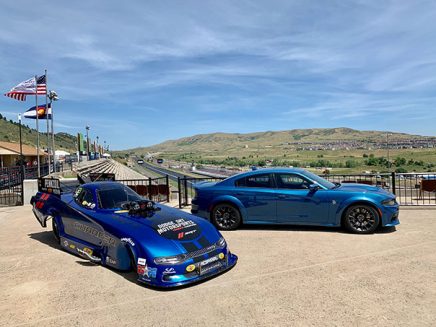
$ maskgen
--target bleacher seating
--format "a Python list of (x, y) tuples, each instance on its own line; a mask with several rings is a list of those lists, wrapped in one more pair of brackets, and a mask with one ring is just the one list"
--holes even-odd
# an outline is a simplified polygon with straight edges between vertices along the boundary
[(82, 162), (78, 164), (76, 168), (76, 172), (81, 175), (86, 175), (90, 173), (114, 173), (116, 181), (117, 180), (142, 179), (146, 178), (145, 176), (118, 162), (114, 160), (110, 159), (101, 159), (95, 160)]

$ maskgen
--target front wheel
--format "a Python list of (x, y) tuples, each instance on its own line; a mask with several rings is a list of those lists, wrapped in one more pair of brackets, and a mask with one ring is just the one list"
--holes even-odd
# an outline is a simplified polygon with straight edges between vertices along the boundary
[(380, 221), (379, 213), (373, 208), (368, 205), (358, 205), (354, 205), (348, 208), (345, 213), (344, 218), (344, 227), (349, 231), (353, 233), (362, 234), (368, 234), (373, 233), (378, 226)]
[(238, 228), (241, 223), (241, 216), (239, 210), (235, 206), (226, 203), (222, 203), (215, 206), (212, 212), (212, 222), (218, 229), (223, 230), (234, 230)]

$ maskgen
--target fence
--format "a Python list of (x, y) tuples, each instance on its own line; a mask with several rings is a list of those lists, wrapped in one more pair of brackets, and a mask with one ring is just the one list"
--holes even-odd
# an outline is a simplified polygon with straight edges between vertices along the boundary
[(396, 173), (377, 174), (364, 174), (322, 175), (320, 176), (332, 182), (347, 183), (357, 183), (378, 186), (396, 195), (397, 200), (400, 205), (407, 206), (430, 205), (436, 205), (436, 173)]
[(128, 186), (137, 193), (142, 196), (144, 196), (153, 201), (160, 202), (170, 202), (170, 191), (169, 180), (168, 176), (164, 176), (164, 177), (141, 179), (115, 180), (116, 181)]
[[(0, 168), (0, 206), (14, 206), (23, 204), (23, 179), (36, 179), (38, 175), (37, 167), (25, 167), (16, 166), (10, 167)], [(40, 165), (41, 176), (45, 176), (49, 174), (49, 168), (48, 164)], [(63, 165), (59, 163), (56, 167), (56, 171), (63, 171)], [(53, 171), (53, 166), (51, 166), (51, 167)]]
[(179, 204), (179, 208), (183, 208), (182, 207), (191, 205), (190, 199), (191, 200), (194, 196), (194, 191), (193, 184), (200, 182), (208, 181), (209, 182), (214, 182), (223, 180), (225, 178), (216, 178), (218, 177), (212, 178), (196, 178), (184, 176), (185, 177), (179, 177), (177, 178), (178, 186)]
[[(401, 206), (409, 206), (436, 205), (436, 173), (384, 173), (382, 174), (334, 174), (322, 175), (320, 176), (332, 182), (347, 183), (356, 183), (377, 186), (386, 190), (396, 195), (397, 200)], [(224, 178), (193, 178), (185, 176), (178, 178), (179, 208), (191, 205), (190, 201), (194, 196), (194, 191), (193, 184), (204, 181), (219, 181)]]

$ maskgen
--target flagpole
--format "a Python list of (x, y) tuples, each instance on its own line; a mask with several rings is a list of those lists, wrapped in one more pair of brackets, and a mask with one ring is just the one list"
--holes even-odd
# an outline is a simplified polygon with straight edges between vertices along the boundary
[(45, 79), (46, 87), (45, 98), (46, 102), (45, 109), (46, 126), (47, 132), (47, 144), (48, 164), (48, 169), (49, 169), (48, 173), (50, 174), (51, 173), (51, 169), (50, 150), (50, 143), (49, 124), (49, 118), (48, 114), (49, 112), (48, 103), (47, 84), (48, 86), (47, 79), (47, 69), (45, 69)]
[(38, 179), (40, 176), (40, 152), (39, 154), (40, 148), (40, 144), (39, 129), (38, 104), (37, 85), (37, 75), (35, 75), (35, 93), (36, 111), (36, 120), (37, 138), (37, 173)]
[(53, 108), (52, 99), (50, 99), (51, 121), (51, 125), (52, 141), (53, 159), (53, 168), (55, 172), (56, 170), (56, 163), (55, 148), (54, 125), (53, 120), (54, 122), (54, 113)]

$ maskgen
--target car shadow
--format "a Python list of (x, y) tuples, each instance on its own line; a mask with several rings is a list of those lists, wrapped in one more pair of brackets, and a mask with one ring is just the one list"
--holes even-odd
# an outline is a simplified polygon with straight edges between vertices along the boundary
[[(161, 288), (141, 283), (137, 281), (137, 276), (136, 272), (130, 271), (121, 271), (111, 267), (105, 266), (104, 268), (108, 269), (124, 278), (128, 281), (133, 283), (139, 287), (144, 287), (151, 290), (162, 292), (174, 291), (191, 287), (197, 285), (201, 284), (222, 274), (234, 268), (234, 266), (216, 275), (211, 276), (199, 281), (197, 281), (187, 285), (183, 285), (175, 287)], [(42, 231), (44, 232), (31, 233), (27, 235), (32, 239), (36, 240), (55, 249), (65, 253), (76, 257), (82, 260), (77, 260), (76, 263), (82, 266), (89, 267), (100, 266), (100, 264), (91, 262), (91, 261), (84, 259), (79, 256), (64, 250), (57, 241), (54, 237), (52, 231)]]
[[(252, 225), (243, 225), (237, 229), (239, 230), (256, 231), (264, 230), (271, 231), (281, 231), (316, 232), (326, 232), (333, 233), (352, 234), (345, 229), (341, 227), (318, 226), (302, 225), (290, 225), (282, 224), (284, 225), (270, 224), (265, 224), (260, 225), (254, 224)], [(391, 227), (381, 227), (377, 228), (374, 234), (383, 234), (395, 232), (396, 230), (395, 226)]]

